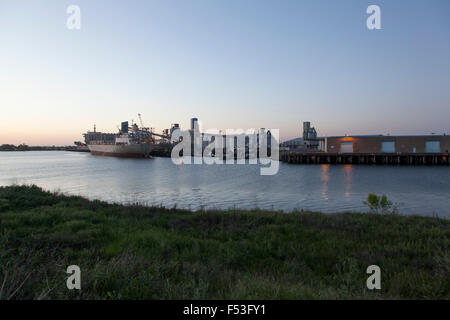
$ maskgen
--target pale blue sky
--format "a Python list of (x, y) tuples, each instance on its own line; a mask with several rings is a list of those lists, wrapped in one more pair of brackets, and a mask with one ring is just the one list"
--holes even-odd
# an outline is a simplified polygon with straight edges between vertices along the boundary
[[(0, 143), (70, 144), (96, 123), (98, 130), (113, 131), (122, 120), (137, 120), (137, 113), (142, 112), (145, 124), (161, 130), (176, 122), (187, 128), (191, 116), (201, 118), (204, 128), (279, 128), (282, 140), (299, 136), (301, 121), (310, 120), (321, 135), (366, 134), (421, 134), (450, 132), (450, 1), (351, 0), (335, 1), (188, 0), (168, 1), (35, 0), (31, 1), (0, 0)], [(366, 9), (371, 3), (381, 6), (382, 30), (369, 31), (366, 27)], [(66, 9), (71, 3), (81, 7), (81, 30), (71, 31), (66, 28)]]

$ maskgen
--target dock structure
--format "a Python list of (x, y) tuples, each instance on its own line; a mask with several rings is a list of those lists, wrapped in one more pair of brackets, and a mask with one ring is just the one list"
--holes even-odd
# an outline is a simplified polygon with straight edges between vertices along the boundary
[(450, 157), (449, 153), (404, 153), (400, 154), (392, 153), (341, 153), (319, 152), (307, 152), (285, 151), (280, 151), (280, 161), (295, 164), (357, 164), (380, 165), (450, 165)]
[(396, 136), (386, 135), (355, 135), (317, 137), (314, 127), (310, 128), (310, 122), (304, 122), (302, 138), (291, 139), (280, 144), (280, 161), (297, 164), (362, 164), (385, 165), (450, 165), (450, 136), (445, 134), (439, 135), (435, 134), (427, 135), (400, 135)]

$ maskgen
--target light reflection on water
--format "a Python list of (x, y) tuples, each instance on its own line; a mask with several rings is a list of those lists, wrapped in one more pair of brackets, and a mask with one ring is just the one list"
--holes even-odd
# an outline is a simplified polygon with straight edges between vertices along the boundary
[(143, 159), (124, 159), (93, 156), (87, 153), (59, 152), (0, 152), (0, 185), (6, 185), (16, 183), (36, 184), (48, 190), (57, 190), (70, 194), (80, 195), (93, 199), (125, 203), (136, 202), (151, 205), (192, 209), (207, 208), (257, 208), (290, 211), (297, 209), (313, 210), (326, 212), (367, 211), (367, 207), (363, 203), (368, 193), (385, 194), (395, 203), (400, 203), (399, 209), (401, 213), (407, 213), (429, 215), (436, 214), (441, 217), (450, 217), (450, 167), (411, 167), (351, 165), (292, 165), (281, 163), (279, 173), (273, 176), (261, 176), (258, 165), (192, 165), (176, 166), (167, 158)]
[(327, 201), (329, 200), (328, 195), (328, 189), (329, 173), (329, 169), (330, 165), (328, 164), (322, 164), (321, 167), (321, 179), (323, 183), (322, 184), (322, 195), (323, 199)]
[(344, 172), (345, 188), (345, 197), (350, 197), (350, 195), (352, 184), (352, 172), (353, 166), (348, 164), (344, 164), (346, 165), (343, 165)]

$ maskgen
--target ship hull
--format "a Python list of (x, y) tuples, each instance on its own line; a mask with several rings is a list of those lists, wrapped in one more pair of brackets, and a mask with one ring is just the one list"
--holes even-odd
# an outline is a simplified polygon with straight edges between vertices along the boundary
[(152, 149), (152, 144), (140, 144), (118, 145), (109, 145), (93, 144), (91, 145), (87, 145), (92, 155), (103, 156), (117, 157), (132, 158), (144, 158), (149, 157)]

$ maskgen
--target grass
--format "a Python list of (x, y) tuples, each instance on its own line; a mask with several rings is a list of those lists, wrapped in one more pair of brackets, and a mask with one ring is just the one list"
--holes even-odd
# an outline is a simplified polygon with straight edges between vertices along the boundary
[[(284, 213), (263, 211), (191, 211), (140, 206), (125, 206), (46, 192), (35, 186), (0, 187), (0, 299), (450, 299), (450, 221), (426, 217), (358, 213), (326, 214), (307, 212)], [(81, 267), (82, 290), (68, 290), (66, 286), (66, 267), (74, 264)], [(368, 290), (366, 268), (374, 264), (381, 267), (381, 290)]]

